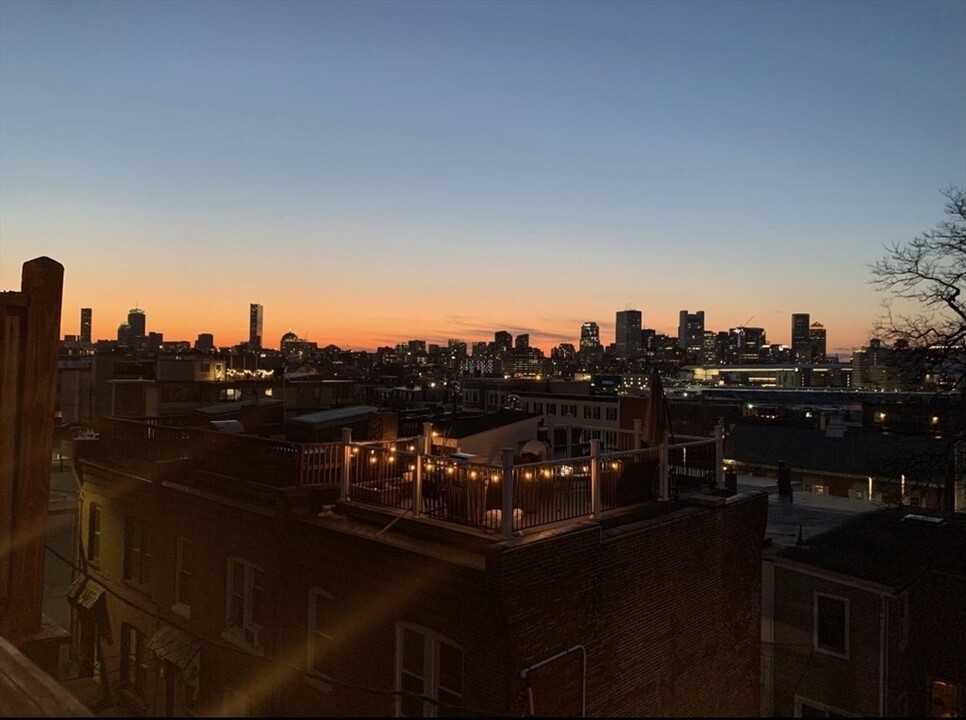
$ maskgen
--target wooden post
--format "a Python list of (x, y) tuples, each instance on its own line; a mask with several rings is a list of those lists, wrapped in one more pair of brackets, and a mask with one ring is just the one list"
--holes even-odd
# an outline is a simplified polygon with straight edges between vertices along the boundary
[(513, 448), (502, 448), (502, 464), (503, 464), (501, 508), (501, 534), (503, 538), (511, 538), (513, 531), (513, 454)]
[(352, 454), (351, 450), (352, 434), (351, 428), (343, 428), (342, 433), (343, 455), (340, 500), (345, 501), (350, 499), (351, 467)]
[(419, 435), (417, 442), (417, 446), (418, 450), (416, 458), (416, 464), (415, 475), (413, 483), (412, 508), (415, 517), (420, 517), (422, 510), (422, 484), (423, 462), (423, 450), (425, 446), (425, 440), (423, 435)]
[(23, 264), (21, 292), (0, 293), (0, 457), (0, 633), (18, 645), (41, 630), (45, 553), (57, 379), (57, 366), (64, 267), (48, 257), (40, 257)]
[(665, 433), (663, 442), (660, 446), (660, 485), (661, 487), (659, 500), (666, 501), (670, 499), (670, 495), (669, 482), (670, 478), (669, 461), (669, 434)]
[(723, 456), (724, 428), (721, 424), (717, 424), (714, 429), (715, 435), (715, 465), (714, 476), (715, 488), (719, 489), (723, 487)]
[(600, 470), (600, 459), (601, 441), (598, 437), (590, 440), (590, 479), (592, 503), (592, 515), (595, 519), (599, 518), (602, 511), (602, 496)]

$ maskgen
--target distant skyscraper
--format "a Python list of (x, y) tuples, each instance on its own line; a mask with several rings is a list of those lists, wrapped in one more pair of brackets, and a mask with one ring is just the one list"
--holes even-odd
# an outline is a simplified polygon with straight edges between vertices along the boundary
[(681, 310), (679, 316), (678, 345), (685, 352), (686, 362), (697, 363), (704, 362), (704, 311), (700, 310), (690, 314), (687, 310)]
[(579, 348), (579, 353), (580, 357), (583, 362), (596, 362), (602, 356), (602, 349), (600, 341), (600, 333), (598, 324), (594, 322), (586, 322), (581, 325)]
[(495, 350), (499, 353), (509, 352), (512, 348), (513, 338), (512, 334), (507, 331), (498, 331), (494, 333), (494, 342)]
[(259, 304), (253, 303), (250, 306), (249, 339), (249, 345), (255, 349), (262, 349), (263, 325), (263, 306)]
[(92, 343), (92, 308), (81, 308), (80, 325), (80, 341), (83, 343)]
[(824, 362), (827, 354), (826, 341), (826, 331), (823, 325), (817, 322), (810, 324), (809, 333), (809, 341), (811, 358), (811, 362), (816, 363)]
[(118, 344), (130, 347), (133, 346), (131, 327), (128, 323), (123, 323), (118, 327), (117, 334), (117, 340)]
[(810, 315), (807, 313), (795, 313), (791, 315), (791, 348), (792, 360), (795, 362), (811, 362), (810, 332)]
[(767, 343), (766, 334), (764, 328), (742, 326), (737, 328), (730, 328), (729, 335), (728, 361), (732, 363), (747, 364), (754, 364), (760, 361), (762, 350)]
[(139, 338), (144, 338), (146, 335), (146, 316), (144, 310), (139, 308), (134, 308), (129, 311), (127, 324), (130, 326), (133, 342), (137, 342)]
[(517, 336), (515, 342), (515, 348), (518, 350), (525, 350), (529, 349), (529, 342), (530, 338), (528, 333), (524, 333)]
[(196, 351), (203, 352), (210, 352), (214, 350), (213, 334), (209, 333), (203, 333), (199, 334), (194, 346)]
[(638, 358), (641, 354), (642, 328), (642, 313), (638, 310), (630, 309), (616, 312), (616, 325), (615, 346), (618, 357), (628, 359)]

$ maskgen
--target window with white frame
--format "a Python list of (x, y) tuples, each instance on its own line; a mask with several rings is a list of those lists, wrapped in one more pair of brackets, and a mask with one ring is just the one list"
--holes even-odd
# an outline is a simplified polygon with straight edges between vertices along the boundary
[(149, 528), (139, 519), (128, 518), (126, 523), (123, 574), (124, 579), (140, 585), (147, 585), (150, 581), (152, 561), (151, 536)]
[(814, 622), (813, 627), (813, 641), (815, 650), (821, 652), (847, 659), (849, 655), (849, 600), (846, 598), (815, 592), (813, 603)]
[(146, 692), (147, 670), (144, 635), (132, 625), (125, 623), (122, 627), (120, 669), (120, 682), (121, 686), (133, 691), (137, 696), (143, 698)]
[(430, 630), (418, 626), (401, 623), (397, 625), (396, 671), (396, 689), (404, 692), (396, 699), (396, 715), (404, 717), (454, 716), (459, 714), (463, 695), (463, 649), (450, 640)]
[(89, 508), (88, 513), (88, 551), (87, 556), (88, 560), (96, 564), (100, 559), (101, 533), (101, 508), (97, 503), (92, 503)]
[(333, 597), (327, 592), (320, 589), (309, 590), (307, 644), (307, 668), (310, 673), (319, 674), (323, 673), (325, 654), (331, 650), (333, 634), (332, 605)]
[(226, 639), (258, 652), (262, 651), (262, 639), (261, 635), (264, 624), (264, 587), (263, 572), (253, 564), (241, 558), (229, 557), (227, 563), (226, 604), (226, 627), (222, 635)]
[(182, 536), (177, 538), (176, 551), (175, 598), (174, 610), (185, 617), (190, 619), (190, 609), (193, 602), (193, 561), (192, 544), (189, 538)]

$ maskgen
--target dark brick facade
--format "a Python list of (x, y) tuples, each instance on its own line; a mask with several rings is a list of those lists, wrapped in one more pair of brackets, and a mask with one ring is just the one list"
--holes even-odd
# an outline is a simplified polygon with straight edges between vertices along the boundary
[[(511, 539), (406, 518), (386, 529), (395, 516), (349, 504), (325, 511), (309, 490), (259, 490), (233, 494), (194, 484), (175, 463), (167, 471), (134, 466), (107, 470), (82, 459), (82, 544), (86, 545), (91, 502), (102, 507), (102, 559), (88, 571), (108, 589), (104, 599), (108, 628), (101, 643), (107, 678), (116, 693), (122, 623), (134, 625), (147, 639), (168, 624), (197, 639), (201, 649), (199, 692), (193, 703), (195, 712), (218, 712), (233, 689), (246, 697), (248, 713), (303, 716), (390, 715), (396, 711), (397, 634), (403, 625), (438, 636), (462, 650), (462, 705), (465, 710), (518, 716), (530, 705), (536, 715), (626, 715), (754, 715), (758, 713), (761, 551), (766, 515), (764, 494), (737, 496), (710, 508), (684, 502), (654, 503), (611, 512), (599, 521), (579, 520)], [(261, 651), (249, 649), (225, 636), (229, 559), (235, 556), (261, 569)], [(154, 531), (152, 575), (147, 587), (134, 587), (122, 578), (125, 519), (136, 516)], [(325, 592), (331, 614), (331, 635), (327, 638), (319, 675), (310, 671), (308, 643), (311, 591)], [(188, 617), (174, 609), (178, 537), (190, 539), (191, 569), (198, 581)], [(149, 655), (146, 685), (132, 710), (160, 714), (166, 712), (166, 681)]]

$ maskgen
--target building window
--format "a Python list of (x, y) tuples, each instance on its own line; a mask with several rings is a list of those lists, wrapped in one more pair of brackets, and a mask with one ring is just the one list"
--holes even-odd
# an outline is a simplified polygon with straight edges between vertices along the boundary
[[(446, 638), (427, 629), (406, 624), (397, 624), (396, 689), (404, 693), (396, 699), (396, 716), (415, 717), (455, 716), (460, 713), (463, 689), (463, 652), (461, 648)], [(416, 696), (424, 696), (430, 699), (424, 700)]]
[(547, 403), (547, 414), (552, 415), (556, 415), (556, 403)]
[(191, 540), (186, 537), (178, 537), (176, 548), (175, 604), (172, 610), (190, 619), (190, 609), (193, 602), (193, 557)]
[(587, 405), (583, 406), (583, 415), (584, 419), (590, 419), (591, 415), (591, 407)]
[(842, 717), (857, 717), (858, 715), (834, 708), (823, 703), (806, 699), (796, 696), (794, 714), (795, 717), (827, 717), (831, 718)]
[(120, 685), (132, 691), (140, 698), (144, 698), (146, 689), (147, 669), (145, 658), (145, 638), (134, 626), (124, 623), (122, 627), (120, 669)]
[(123, 575), (124, 579), (140, 585), (147, 585), (150, 580), (152, 557), (150, 545), (150, 534), (147, 528), (140, 520), (129, 518), (126, 524)]
[(332, 625), (332, 596), (323, 590), (313, 588), (309, 592), (308, 615), (307, 651), (307, 667), (310, 673), (322, 674), (326, 652), (331, 651), (333, 634)]
[(605, 417), (607, 421), (617, 421), (617, 408), (607, 408)]
[(596, 406), (592, 408), (592, 419), (599, 420), (600, 418), (600, 406)]
[(262, 637), (264, 605), (264, 573), (254, 565), (242, 559), (231, 557), (227, 563), (226, 614), (226, 626), (223, 637), (256, 652), (262, 652)]
[(845, 598), (814, 592), (814, 648), (818, 651), (847, 659), (849, 655), (849, 600)]
[(949, 681), (931, 680), (929, 687), (929, 707), (926, 714), (930, 717), (962, 717), (963, 711), (963, 687), (958, 683)]
[(99, 563), (100, 559), (101, 529), (101, 509), (99, 505), (92, 503), (89, 508), (88, 517), (88, 560), (94, 563)]
[(534, 405), (534, 412), (537, 413), (543, 413), (543, 403), (541, 402), (535, 402)]

